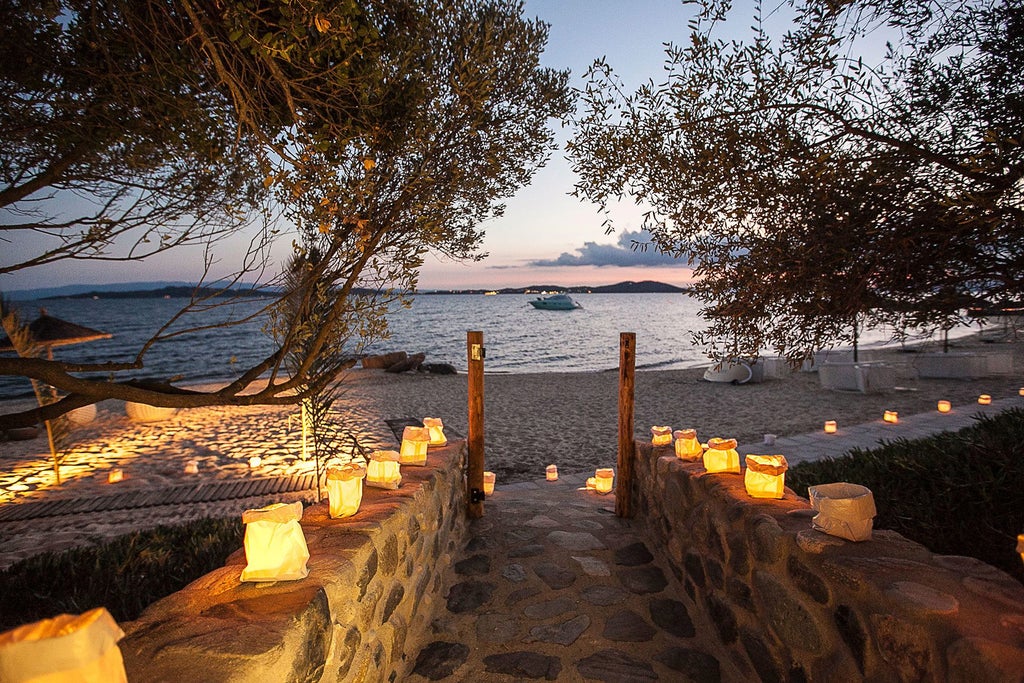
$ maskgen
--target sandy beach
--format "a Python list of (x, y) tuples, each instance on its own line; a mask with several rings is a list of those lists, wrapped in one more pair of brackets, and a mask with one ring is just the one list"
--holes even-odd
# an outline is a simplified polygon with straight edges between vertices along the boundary
[[(227, 479), (313, 472), (313, 461), (300, 458), (301, 436), (296, 407), (207, 408), (183, 410), (164, 422), (139, 423), (128, 420), (121, 401), (101, 402), (97, 419), (75, 432), (78, 443), (61, 468), (63, 483), (57, 487), (44, 434), (32, 440), (0, 442), (0, 505), (22, 500), (76, 497), (175, 485), (208, 478)], [(887, 360), (902, 366), (897, 390), (875, 395), (822, 390), (816, 373), (800, 372), (754, 385), (713, 384), (702, 380), (704, 368), (637, 372), (635, 422), (637, 439), (647, 438), (651, 424), (696, 429), (702, 441), (713, 436), (737, 439), (741, 444), (760, 442), (765, 433), (789, 436), (820, 430), (826, 419), (847, 426), (879, 420), (883, 410), (897, 410), (902, 416), (934, 410), (939, 398), (965, 408), (975, 403), (980, 392), (998, 398), (1017, 395), (1024, 366), (1024, 343), (1006, 339), (983, 341), (976, 337), (958, 342), (957, 350), (1013, 348), (1015, 375), (975, 380), (911, 379), (914, 353), (887, 352)], [(618, 372), (585, 373), (489, 374), (485, 376), (485, 428), (487, 468), (496, 472), (499, 484), (539, 478), (550, 462), (564, 472), (579, 472), (616, 464)], [(451, 439), (467, 433), (467, 377), (357, 370), (348, 375), (333, 418), (370, 449), (398, 446), (385, 419), (442, 417)], [(0, 524), (0, 568), (43, 547), (56, 550), (136, 528), (209, 515), (234, 514), (252, 505), (250, 500), (215, 504), (104, 513), (99, 519), (59, 518)], [(125, 479), (117, 484), (106, 483), (109, 470), (122, 469)], [(185, 474), (185, 463), (196, 460), (199, 474)], [(261, 465), (253, 470), (248, 463), (251, 456), (260, 455)], [(287, 494), (284, 500), (307, 494)]]

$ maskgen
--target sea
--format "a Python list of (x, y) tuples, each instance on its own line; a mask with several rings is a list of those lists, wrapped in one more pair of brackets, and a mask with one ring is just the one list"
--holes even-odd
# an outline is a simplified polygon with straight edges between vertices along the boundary
[[(425, 354), (427, 363), (449, 363), (462, 372), (466, 369), (466, 332), (472, 330), (484, 333), (485, 373), (592, 372), (615, 370), (618, 366), (620, 332), (635, 332), (637, 370), (670, 369), (707, 366), (710, 362), (691, 337), (707, 323), (699, 316), (700, 302), (683, 293), (603, 294), (572, 294), (583, 308), (567, 311), (537, 310), (528, 303), (536, 294), (417, 294), (408, 308), (396, 306), (389, 316), (390, 338), (370, 345), (365, 352), (405, 351)], [(145, 353), (143, 369), (125, 374), (135, 379), (170, 379), (182, 385), (224, 380), (271, 353), (272, 344), (264, 329), (267, 318), (258, 312), (268, 301), (251, 299), (198, 314), (186, 323), (210, 326), (205, 330), (162, 340)], [(112, 338), (53, 348), (55, 359), (76, 363), (131, 362), (144, 342), (172, 319), (186, 301), (181, 299), (64, 298), (15, 303), (25, 321), (33, 320), (42, 306), (52, 316), (112, 334)], [(32, 396), (31, 385), (24, 378), (0, 377), (0, 400)], [(862, 339), (866, 343), (884, 341), (888, 334), (877, 332)], [(228, 328), (216, 325), (226, 319), (246, 321)]]

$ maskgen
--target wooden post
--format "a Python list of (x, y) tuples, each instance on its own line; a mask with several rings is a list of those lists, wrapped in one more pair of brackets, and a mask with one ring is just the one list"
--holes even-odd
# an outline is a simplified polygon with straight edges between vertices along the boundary
[(484, 362), (485, 350), (483, 344), (483, 332), (470, 330), (467, 334), (468, 379), (468, 441), (467, 496), (468, 504), (467, 513), (470, 518), (480, 518), (484, 515), (483, 492), (484, 450)]
[(618, 402), (618, 437), (617, 476), (615, 506), (615, 514), (619, 517), (633, 517), (632, 502), (633, 476), (635, 451), (634, 442), (634, 386), (635, 364), (635, 333), (623, 332), (620, 337), (619, 393)]

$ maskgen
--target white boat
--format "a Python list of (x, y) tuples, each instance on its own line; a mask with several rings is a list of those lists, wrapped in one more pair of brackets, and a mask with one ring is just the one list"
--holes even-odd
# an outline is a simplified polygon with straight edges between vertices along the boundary
[(713, 382), (739, 384), (744, 384), (750, 381), (753, 377), (753, 369), (749, 363), (739, 360), (726, 360), (709, 368), (702, 377), (706, 381)]
[(583, 307), (566, 294), (556, 294), (548, 297), (539, 297), (529, 302), (534, 308), (545, 310), (571, 310)]

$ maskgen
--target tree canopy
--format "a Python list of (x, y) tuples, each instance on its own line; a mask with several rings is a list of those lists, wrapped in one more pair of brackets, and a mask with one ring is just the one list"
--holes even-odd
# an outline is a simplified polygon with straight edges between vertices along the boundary
[[(0, 274), (65, 259), (138, 259), (146, 254), (192, 242), (206, 244), (249, 227), (255, 234), (235, 281), (256, 277), (266, 268), (266, 246), (278, 233), (292, 239), (293, 251), (307, 267), (277, 282), (288, 305), (275, 307), (275, 351), (216, 392), (202, 393), (128, 379), (126, 373), (144, 366), (144, 354), (196, 310), (218, 302), (196, 299), (130, 360), (76, 366), (38, 358), (0, 358), (0, 374), (21, 375), (50, 383), (66, 396), (55, 405), (24, 414), (0, 417), (0, 424), (14, 425), (47, 418), (74, 407), (110, 397), (166, 406), (295, 402), (333, 379), (317, 371), (316, 355), (341, 343), (352, 356), (361, 340), (383, 332), (381, 297), (353, 296), (356, 289), (369, 288), (384, 297), (413, 288), (423, 255), (431, 250), (456, 258), (478, 258), (484, 221), (502, 213), (502, 202), (528, 181), (554, 148), (548, 119), (565, 115), (570, 107), (567, 73), (540, 67), (539, 58), (547, 39), (547, 26), (522, 16), (522, 3), (505, 0), (390, 0), (196, 3), (192, 0), (56, 0), (46, 3), (4, 3), (0, 67), (3, 166), (0, 237), (24, 252), (26, 244), (42, 245), (27, 258), (0, 262)], [(110, 380), (84, 379), (80, 373), (112, 372)]]
[[(962, 318), (967, 307), (1018, 303), (1024, 291), (1024, 183), (1024, 83), (1018, 73), (1024, 58), (1024, 5), (1000, 0), (857, 0), (841, 3), (814, 0), (754, 5), (753, 17), (716, 0), (703, 0), (685, 43), (666, 45), (666, 78), (626, 93), (609, 65), (597, 61), (590, 71), (570, 155), (579, 178), (575, 194), (605, 207), (627, 196), (648, 207), (644, 222), (659, 249), (691, 261), (710, 327), (700, 338), (713, 356), (753, 356), (768, 348), (798, 359), (819, 348), (854, 339), (856, 328), (887, 322), (898, 328), (947, 328)], [(726, 26), (753, 20), (749, 40), (728, 40), (718, 35)]]

